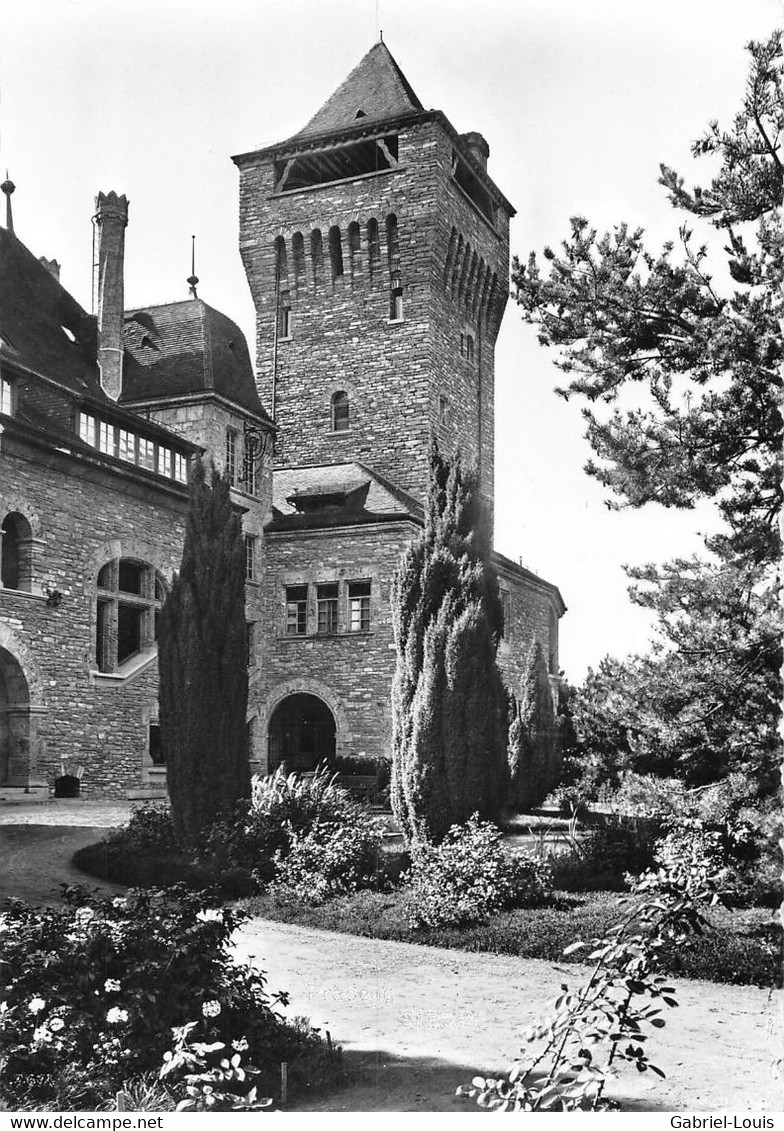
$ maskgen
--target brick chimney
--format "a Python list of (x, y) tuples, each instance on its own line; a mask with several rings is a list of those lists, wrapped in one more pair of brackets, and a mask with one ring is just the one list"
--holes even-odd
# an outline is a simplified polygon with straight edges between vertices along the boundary
[(486, 140), (481, 133), (475, 131), (471, 131), (460, 135), (460, 139), (465, 145), (471, 154), (481, 167), (486, 171), (489, 154), (489, 146)]
[(98, 304), (98, 361), (102, 388), (112, 400), (118, 400), (122, 389), (124, 289), (123, 282), (124, 252), (124, 232), (128, 218), (128, 199), (113, 192), (99, 193), (96, 199), (96, 214), (94, 218), (97, 234)]

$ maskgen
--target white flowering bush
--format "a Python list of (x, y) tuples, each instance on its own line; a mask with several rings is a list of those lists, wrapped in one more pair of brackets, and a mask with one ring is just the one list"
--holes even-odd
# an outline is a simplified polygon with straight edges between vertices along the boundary
[(198, 1018), (206, 1042), (245, 1038), (257, 1063), (269, 1065), (273, 1077), (281, 1060), (295, 1059), (303, 1035), (286, 1027), (277, 1008), (287, 1002), (286, 994), (268, 992), (262, 971), (234, 963), (229, 948), (230, 936), (245, 915), (207, 905), (204, 896), (178, 888), (144, 892), (134, 891), (113, 900), (94, 900), (79, 889), (66, 889), (67, 904), (62, 908), (33, 908), (19, 901), (8, 901), (0, 915), (0, 1098), (8, 1108), (33, 1107), (61, 1110), (94, 1109), (106, 1103), (126, 1081), (158, 1069), (174, 1030)]
[(428, 927), (462, 926), (484, 921), (503, 909), (543, 903), (551, 892), (549, 864), (524, 853), (513, 853), (504, 845), (501, 831), (491, 823), (480, 821), (476, 813), (466, 824), (452, 826), (439, 845), (421, 844), (414, 849), (409, 877), (409, 895), (406, 914), (411, 925), (417, 928)]
[[(174, 1030), (174, 1048), (164, 1054), (164, 1062), (159, 1074), (160, 1081), (164, 1081), (176, 1102), (176, 1111), (193, 1112), (261, 1111), (270, 1109), (273, 1100), (259, 1094), (263, 1075), (257, 1067), (242, 1060), (250, 1045), (245, 1038), (234, 1039), (229, 1046), (222, 1041), (205, 1041), (199, 1039), (199, 1032), (202, 1027), (198, 1022), (191, 1022)], [(218, 1001), (203, 1004), (202, 1011), (205, 1017), (217, 1016), (221, 1008)]]
[(291, 831), (288, 852), (278, 851), (274, 859), (276, 880), (271, 889), (275, 894), (311, 904), (320, 904), (335, 896), (350, 893), (373, 885), (378, 872), (381, 847), (381, 832), (379, 826), (362, 812), (360, 820), (316, 820), (306, 832)]

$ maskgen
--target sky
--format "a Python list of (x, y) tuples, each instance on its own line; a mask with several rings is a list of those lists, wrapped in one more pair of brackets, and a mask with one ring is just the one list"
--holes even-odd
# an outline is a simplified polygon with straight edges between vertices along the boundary
[[(746, 42), (784, 25), (783, 0), (403, 0), (42, 0), (0, 4), (0, 165), (18, 186), (13, 198), (15, 232), (32, 250), (62, 263), (61, 283), (89, 310), (91, 306), (91, 220), (96, 192), (115, 189), (131, 201), (126, 244), (126, 307), (186, 299), (193, 233), (200, 297), (238, 322), (252, 344), (254, 313), (238, 252), (238, 174), (229, 157), (289, 136), (303, 126), (383, 32), (385, 41), (425, 106), (441, 109), (459, 131), (480, 130), (490, 143), (489, 173), (518, 210), (511, 231), (511, 251), (521, 258), (567, 237), (570, 216), (583, 215), (602, 231), (624, 221), (645, 228), (654, 247), (676, 236), (680, 220), (657, 183), (659, 162), (674, 166), (692, 183), (708, 177), (688, 148), (714, 117), (728, 126), (740, 103), (747, 70)], [(496, 350), (496, 546), (559, 587), (568, 610), (561, 624), (561, 666), (574, 683), (606, 656), (646, 651), (653, 627), (649, 614), (630, 605), (623, 565), (697, 554), (716, 517), (708, 505), (691, 512), (608, 510), (603, 489), (582, 470), (590, 454), (578, 405), (553, 394), (560, 375), (510, 300)]]

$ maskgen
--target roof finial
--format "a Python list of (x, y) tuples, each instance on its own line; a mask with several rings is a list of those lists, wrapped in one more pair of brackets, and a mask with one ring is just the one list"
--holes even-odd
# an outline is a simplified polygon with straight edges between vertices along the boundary
[(197, 291), (196, 289), (199, 279), (195, 274), (195, 235), (192, 235), (192, 260), (191, 275), (187, 280), (190, 289), (190, 293), (193, 298), (197, 298)]
[(13, 233), (13, 222), (11, 200), (11, 196), (14, 191), (16, 186), (9, 178), (7, 169), (6, 172), (6, 179), (0, 186), (0, 190), (6, 195), (6, 228)]
[(380, 38), (380, 42), (384, 43), (383, 42), (383, 29), (380, 29), (379, 34)]

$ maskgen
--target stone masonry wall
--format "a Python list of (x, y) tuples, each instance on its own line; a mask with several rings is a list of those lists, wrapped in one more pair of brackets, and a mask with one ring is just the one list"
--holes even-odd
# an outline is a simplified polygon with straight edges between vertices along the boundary
[[(265, 540), (266, 557), (263, 588), (263, 622), (265, 629), (259, 668), (251, 672), (250, 701), (258, 720), (261, 755), (260, 768), (266, 771), (266, 746), (270, 719), (275, 707), (288, 694), (303, 692), (317, 695), (327, 703), (336, 719), (336, 754), (391, 757), (391, 684), (395, 661), (390, 604), (390, 584), (401, 555), (418, 528), (410, 521), (320, 531), (268, 533)], [(369, 633), (346, 632), (346, 586), (349, 581), (371, 579), (371, 625)], [(333, 636), (315, 636), (316, 583), (336, 580), (339, 584), (339, 632)], [(285, 636), (285, 585), (309, 584), (309, 633), (304, 636)]]
[[(399, 134), (399, 166), (377, 174), (274, 196), (272, 155), (241, 159), (240, 246), (257, 313), (257, 363), (261, 397), (279, 424), (278, 466), (362, 460), (418, 497), (423, 497), (431, 428), (452, 451), (459, 446), (469, 459), (476, 459), (481, 418), (483, 487), (492, 499), (493, 445), (493, 345), (506, 299), (508, 267), (508, 214), (500, 207), (494, 229), (451, 179), (452, 141), (437, 121), (411, 126)], [(273, 359), (275, 352), (276, 270), (291, 309), (291, 335), (283, 338), (278, 320), (277, 366), (273, 406)], [(330, 405), (334, 392), (347, 391), (350, 399), (350, 430), (343, 432), (331, 430)], [(391, 320), (391, 271), (398, 271), (403, 293), (403, 319)], [(343, 272), (333, 277), (329, 231), (338, 231)], [(470, 361), (460, 355), (460, 333), (471, 329), (475, 357)], [(387, 228), (390, 216), (396, 220), (397, 241)], [(441, 397), (447, 399), (446, 413), (438, 411)]]
[[(148, 721), (157, 718), (157, 664), (146, 664), (126, 679), (95, 675), (96, 621), (96, 582), (99, 569), (108, 561), (125, 555), (148, 562), (169, 581), (180, 560), (187, 496), (185, 487), (162, 485), (125, 471), (116, 473), (89, 462), (27, 447), (3, 435), (0, 517), (11, 509), (21, 511), (30, 520), (34, 538), (32, 594), (0, 588), (0, 648), (22, 667), (34, 705), (31, 777), (51, 781), (60, 774), (60, 760), (83, 765), (82, 793), (86, 796), (123, 796), (126, 786), (141, 783), (148, 749)], [(57, 590), (63, 597), (57, 607), (47, 607), (46, 594)]]

